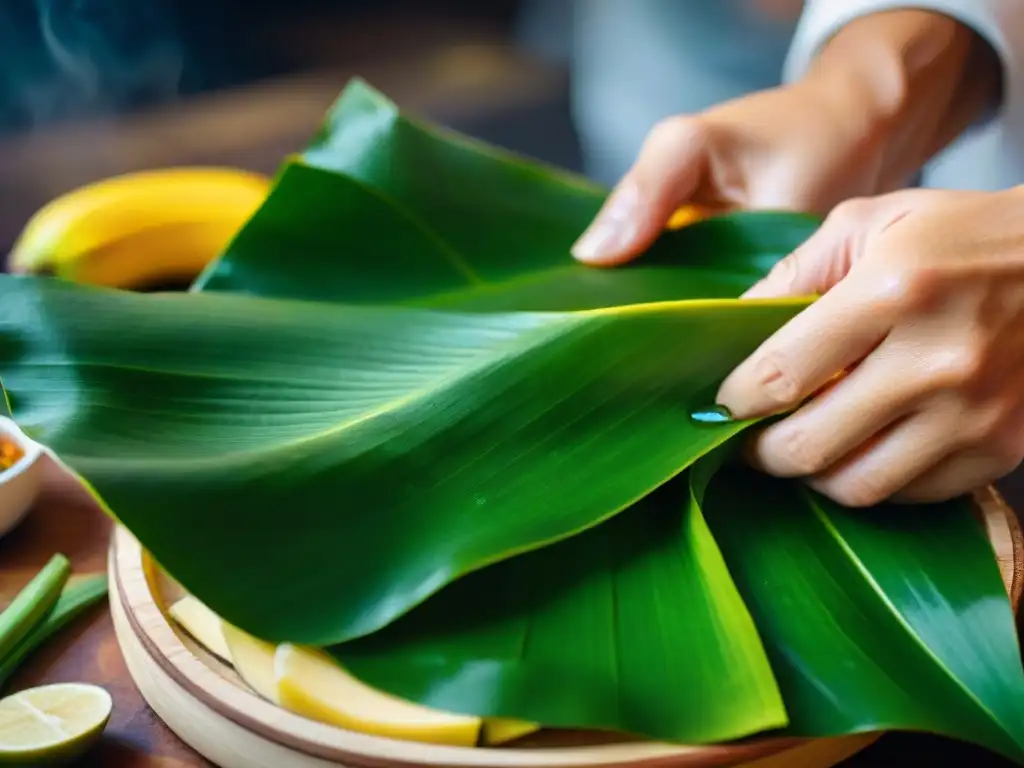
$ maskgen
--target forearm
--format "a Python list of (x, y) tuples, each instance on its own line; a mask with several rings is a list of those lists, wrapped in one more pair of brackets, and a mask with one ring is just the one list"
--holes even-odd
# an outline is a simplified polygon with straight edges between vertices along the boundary
[(858, 133), (874, 144), (878, 186), (869, 193), (884, 192), (906, 184), (921, 166), (999, 102), (1001, 86), (1001, 64), (989, 45), (971, 29), (948, 16), (928, 10), (904, 9), (870, 13), (847, 22), (818, 52), (801, 81), (839, 101), (852, 120), (859, 121)]

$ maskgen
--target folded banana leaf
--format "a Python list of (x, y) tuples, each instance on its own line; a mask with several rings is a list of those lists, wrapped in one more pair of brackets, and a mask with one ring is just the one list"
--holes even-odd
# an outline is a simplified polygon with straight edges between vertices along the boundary
[[(704, 501), (711, 529), (763, 637), (791, 722), (786, 735), (832, 736), (867, 730), (910, 729), (964, 736), (1020, 761), (1024, 720), (1024, 683), (1020, 671), (1020, 650), (993, 554), (965, 501), (907, 507), (884, 503), (871, 510), (848, 510), (796, 484), (761, 475), (743, 467), (729, 466), (710, 478)], [(764, 524), (765, 510), (771, 510), (771, 525)], [(693, 473), (709, 474), (699, 465)]]
[(322, 645), (367, 683), (430, 706), (562, 726), (608, 729), (691, 743), (720, 742), (770, 730), (813, 737), (887, 728), (929, 730), (976, 742), (1020, 760), (1024, 754), (1024, 680), (1009, 605), (985, 536), (962, 499), (925, 510), (844, 511), (787, 483), (717, 464), (750, 423), (695, 424), (690, 418), (734, 365), (807, 302), (733, 300), (815, 228), (813, 219), (793, 214), (733, 214), (668, 233), (634, 266), (597, 271), (574, 264), (567, 249), (602, 203), (606, 192), (578, 178), (412, 120), (358, 80), (344, 91), (310, 149), (283, 166), (269, 199), (187, 296), (140, 296), (20, 278), (0, 279), (0, 372), (17, 421), (72, 468), (171, 574), (228, 621), (264, 639)]
[[(329, 649), (348, 670), (382, 688), (444, 710), (465, 711), (467, 704), (494, 717), (503, 712), (530, 712), (532, 721), (549, 725), (627, 731), (692, 743), (720, 741), (786, 724), (787, 716), (757, 635), (701, 512), (706, 478), (696, 482), (668, 482), (623, 513), (564, 542), (506, 560), (454, 583), (434, 598), (374, 635)], [(727, 453), (717, 453), (702, 462), (719, 462)]]
[[(614, 271), (585, 268), (569, 258), (569, 248), (598, 211), (607, 193), (582, 177), (539, 164), (411, 120), (377, 92), (357, 79), (344, 90), (311, 148), (285, 164), (266, 203), (197, 282), (196, 289), (357, 303), (398, 303), (466, 311), (576, 310), (689, 299), (735, 298), (817, 228), (817, 219), (803, 214), (740, 213), (667, 234), (636, 263)], [(297, 268), (293, 259), (300, 254), (303, 267)]]

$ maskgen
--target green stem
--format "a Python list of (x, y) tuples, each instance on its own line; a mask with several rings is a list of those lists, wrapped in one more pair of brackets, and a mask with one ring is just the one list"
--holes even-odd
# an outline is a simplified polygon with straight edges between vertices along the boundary
[(46, 618), (39, 624), (6, 656), (0, 660), (0, 690), (4, 686), (23, 660), (74, 619), (106, 595), (108, 590), (107, 577), (101, 574), (78, 582), (68, 586)]
[(38, 626), (55, 605), (70, 574), (71, 568), (69, 560), (60, 553), (54, 555), (33, 579), (22, 589), (11, 603), (0, 615), (0, 662), (6, 659), (11, 652), (34, 628)]

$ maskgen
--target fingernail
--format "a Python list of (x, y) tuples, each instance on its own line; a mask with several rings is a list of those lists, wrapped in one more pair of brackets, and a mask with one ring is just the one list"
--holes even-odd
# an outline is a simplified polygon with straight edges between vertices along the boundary
[(729, 409), (735, 419), (740, 421), (760, 415), (756, 411), (756, 406), (752, 401), (749, 382), (752, 376), (750, 369), (752, 362), (749, 358), (735, 368), (721, 383), (715, 397), (715, 403)]
[(634, 183), (626, 182), (616, 190), (596, 219), (571, 248), (572, 255), (581, 262), (600, 263), (614, 259), (634, 240), (638, 233), (639, 193)]

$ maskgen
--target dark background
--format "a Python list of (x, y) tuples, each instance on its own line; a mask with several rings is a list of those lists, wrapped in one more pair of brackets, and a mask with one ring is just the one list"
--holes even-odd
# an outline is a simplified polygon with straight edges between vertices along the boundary
[[(477, 137), (572, 169), (579, 168), (579, 153), (569, 114), (569, 78), (564, 58), (563, 17), (529, 17), (524, 3), (507, 0), (288, 0), (274, 3), (239, 0), (0, 0), (0, 254), (5, 253), (32, 212), (56, 195), (93, 180), (140, 168), (191, 163), (222, 163), (271, 172), (285, 153), (301, 148), (349, 76), (361, 75), (404, 107)], [(891, 734), (846, 766), (1002, 766), (978, 751), (940, 739)], [(1024, 509), (1024, 477), (1020, 472), (1001, 486), (1017, 509)]]
[[(412, 1), (408, 0), (290, 0), (285, 3), (235, 0), (0, 0), (0, 74), (0, 126), (6, 131), (22, 129), (41, 120), (48, 122), (111, 108), (121, 111), (175, 97), (244, 85), (255, 80), (292, 73), (320, 65), (331, 52), (298, 45), (283, 45), (273, 42), (274, 32), (314, 22), (326, 32), (335, 29), (340, 43), (350, 40), (352, 28), (370, 20), (391, 19), (400, 24), (429, 8), (430, 14), (442, 19), (483, 21), (511, 31), (521, 3), (497, 0), (484, 3), (455, 0)], [(69, 97), (56, 114), (37, 114), (48, 110), (28, 104), (24, 92), (26, 81), (60, 80), (61, 68), (46, 41), (49, 35), (102, 70), (106, 94), (90, 103), (72, 103)], [(173, 49), (180, 55), (180, 72), (172, 86), (153, 71), (124, 72), (153, 64), (154, 57)], [(386, 39), (365, 40), (366, 56), (387, 56), (394, 43)]]
[(568, 77), (564, 61), (545, 48), (544, 36), (560, 35), (560, 26), (524, 15), (527, 4), (505, 0), (419, 0), (291, 0), (275, 2), (232, 0), (0, 0), (0, 254), (8, 250), (27, 217), (50, 198), (86, 182), (138, 168), (191, 163), (225, 163), (269, 172), (284, 154), (303, 146), (319, 118), (349, 77), (359, 74), (404, 107), (484, 139), (576, 170), (580, 163), (568, 109)]

